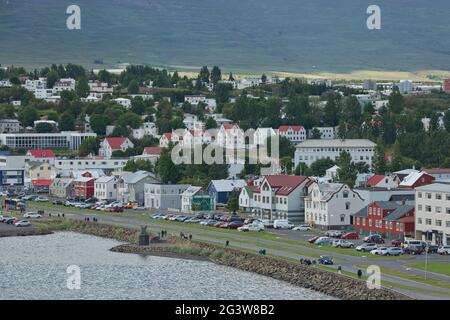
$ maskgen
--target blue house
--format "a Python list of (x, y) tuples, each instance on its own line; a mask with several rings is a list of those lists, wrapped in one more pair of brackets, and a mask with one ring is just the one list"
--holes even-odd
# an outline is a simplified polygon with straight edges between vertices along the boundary
[(230, 195), (234, 190), (240, 191), (246, 184), (245, 180), (239, 179), (232, 179), (228, 180), (222, 179), (224, 180), (212, 180), (208, 186), (207, 191), (210, 196), (214, 198), (216, 203), (225, 204), (227, 203)]

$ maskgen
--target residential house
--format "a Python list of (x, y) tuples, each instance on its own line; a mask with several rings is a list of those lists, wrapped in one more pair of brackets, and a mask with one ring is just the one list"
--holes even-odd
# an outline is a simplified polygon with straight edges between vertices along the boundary
[(131, 100), (126, 98), (118, 98), (110, 100), (113, 101), (122, 106), (126, 108), (126, 109), (130, 109), (131, 107)]
[(230, 196), (233, 192), (239, 193), (242, 188), (246, 186), (245, 180), (239, 179), (233, 179), (227, 180), (223, 179), (221, 180), (211, 180), (207, 188), (207, 193), (213, 197), (216, 203), (225, 204), (227, 203)]
[(181, 210), (182, 206), (182, 195), (185, 190), (190, 187), (189, 185), (175, 184), (163, 184), (153, 183), (151, 184), (145, 184), (145, 202), (144, 206), (147, 208), (163, 209), (176, 210)]
[(327, 140), (332, 140), (336, 138), (335, 128), (333, 127), (314, 127), (310, 130), (309, 131), (309, 138), (313, 138), (313, 134), (314, 130), (318, 130), (318, 131), (320, 134), (320, 139)]
[(54, 151), (51, 149), (29, 149), (26, 154), (28, 156), (34, 161), (39, 162), (51, 164), (53, 165), (55, 161), (55, 156), (56, 158)]
[(49, 189), (50, 196), (57, 197), (59, 198), (64, 199), (68, 198), (72, 196), (72, 185), (73, 179), (71, 178), (54, 178), (50, 186), (50, 191)]
[(153, 122), (144, 122), (141, 126), (140, 128), (134, 129), (133, 130), (133, 137), (136, 139), (141, 139), (145, 137), (146, 136), (157, 136), (158, 134), (158, 128), (157, 128), (155, 123)]
[(15, 133), (20, 131), (20, 124), (19, 120), (15, 119), (0, 119), (0, 133)]
[(124, 203), (133, 202), (137, 202), (139, 206), (143, 206), (145, 202), (145, 196), (144, 198), (145, 191), (144, 184), (159, 183), (155, 176), (151, 173), (146, 171), (138, 171), (133, 173), (123, 173), (119, 178), (117, 182), (117, 199)]
[(254, 133), (253, 144), (258, 145), (265, 145), (268, 139), (269, 138), (277, 135), (276, 131), (273, 128), (267, 127), (263, 128), (257, 128)]
[(254, 212), (259, 218), (272, 220), (279, 219), (288, 219), (292, 222), (297, 223), (304, 221), (304, 198), (307, 194), (307, 185), (311, 181), (308, 177), (304, 176), (274, 175), (268, 175), (263, 177), (261, 183), (253, 191), (253, 200)]
[(424, 172), (411, 172), (410, 174), (405, 177), (402, 181), (399, 186), (401, 188), (405, 188), (414, 189), (420, 186), (421, 186), (433, 183), (434, 179), (436, 178)]
[(346, 228), (352, 224), (352, 218), (351, 214), (361, 209), (364, 205), (364, 199), (354, 190), (346, 184), (338, 183), (319, 183), (313, 182), (309, 188), (309, 193), (305, 200), (305, 222), (319, 228), (326, 229), (342, 229)]
[(393, 238), (395, 239), (414, 236), (414, 213), (415, 209), (413, 205), (409, 205), (392, 201), (380, 201), (378, 202), (374, 202), (356, 212), (353, 216), (353, 226), (358, 230), (360, 234), (366, 235), (374, 233), (379, 234), (385, 238)]
[(220, 146), (227, 149), (232, 149), (237, 150), (245, 148), (245, 137), (244, 132), (238, 125), (232, 124), (223, 124), (217, 132), (216, 143)]
[(95, 180), (94, 189), (94, 197), (100, 200), (112, 201), (117, 199), (117, 178), (114, 176), (103, 176)]
[(337, 139), (329, 140), (311, 139), (299, 143), (296, 147), (294, 162), (296, 167), (301, 162), (305, 163), (309, 166), (315, 161), (320, 159), (329, 158), (334, 161), (339, 157), (341, 152), (344, 151), (348, 152), (351, 156), (353, 162), (365, 162), (370, 168), (372, 165), (376, 144), (369, 140), (365, 139), (349, 139), (343, 140)]
[(94, 196), (94, 187), (96, 178), (88, 176), (82, 176), (80, 177), (74, 178), (72, 184), (72, 193), (74, 197), (81, 199), (88, 199)]
[(192, 205), (192, 198), (195, 194), (199, 193), (202, 189), (201, 187), (195, 186), (190, 186), (182, 193), (181, 198), (181, 210), (184, 212), (190, 213), (194, 211), (193, 209), (194, 209)]
[(99, 156), (105, 157), (107, 158), (111, 158), (114, 151), (125, 151), (129, 148), (133, 148), (134, 144), (127, 138), (121, 137), (108, 137), (103, 140), (100, 145), (99, 152)]
[(436, 181), (449, 180), (450, 180), (450, 169), (448, 168), (430, 168), (426, 169), (423, 169), (422, 172), (424, 172), (434, 177)]
[(378, 187), (382, 188), (393, 189), (398, 187), (401, 181), (400, 180), (397, 175), (386, 174), (388, 175), (374, 175), (367, 180), (366, 185), (368, 187)]
[(450, 184), (434, 183), (429, 185), (420, 186), (415, 189), (415, 197), (416, 201), (415, 206), (415, 221), (416, 239), (420, 239), (429, 241), (433, 244), (444, 245), (450, 245)]
[(253, 190), (256, 188), (253, 186), (245, 186), (245, 187), (241, 189), (241, 191), (239, 195), (239, 209), (245, 212), (252, 212), (253, 210), (254, 205), (253, 196)]
[(99, 99), (100, 99), (104, 96), (102, 95), (108, 94), (112, 95), (114, 90), (113, 87), (109, 86), (108, 83), (96, 81), (89, 81), (88, 86), (89, 84), (89, 94), (90, 96), (94, 96)]
[(278, 134), (282, 137), (284, 137), (288, 139), (293, 143), (298, 143), (306, 140), (306, 130), (303, 126), (297, 125), (283, 125), (278, 128)]

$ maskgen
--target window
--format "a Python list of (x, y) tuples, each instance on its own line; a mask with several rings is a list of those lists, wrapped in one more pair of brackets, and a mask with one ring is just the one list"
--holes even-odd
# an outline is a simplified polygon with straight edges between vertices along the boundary
[(422, 211), (422, 206), (420, 203), (418, 206), (418, 211)]
[(418, 192), (418, 198), (422, 198), (422, 192)]
[(440, 193), (436, 193), (435, 198), (436, 196), (436, 200), (441, 200), (442, 199), (442, 195)]
[(435, 207), (435, 212), (437, 213), (441, 213), (442, 211), (442, 207)]
[(346, 215), (342, 214), (340, 216), (340, 222), (343, 222), (341, 223), (345, 222), (345, 216)]
[(427, 206), (429, 205), (425, 206), (425, 211), (427, 212), (431, 212), (431, 206)]
[(350, 209), (350, 202), (346, 202), (345, 206), (347, 211), (348, 210)]
[(440, 227), (441, 225), (442, 227), (442, 220), (436, 220), (435, 223), (435, 225)]
[(432, 224), (432, 220), (430, 219), (426, 219), (425, 222), (426, 225), (431, 225)]
[(344, 191), (343, 194), (343, 198), (348, 198), (349, 192), (348, 191)]

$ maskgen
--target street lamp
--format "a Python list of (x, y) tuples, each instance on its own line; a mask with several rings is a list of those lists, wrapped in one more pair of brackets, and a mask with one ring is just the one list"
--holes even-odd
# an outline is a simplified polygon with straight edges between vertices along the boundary
[(426, 249), (425, 260), (425, 279), (427, 279), (427, 274), (428, 258), (428, 251), (429, 247), (428, 240), (429, 236), (428, 238), (428, 233), (432, 233), (432, 230), (427, 230), (425, 231), (426, 235), (426, 246), (425, 251)]

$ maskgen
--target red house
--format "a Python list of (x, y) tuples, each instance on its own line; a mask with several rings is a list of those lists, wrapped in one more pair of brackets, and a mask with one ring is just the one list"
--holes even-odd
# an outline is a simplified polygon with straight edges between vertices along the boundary
[(408, 235), (413, 236), (415, 231), (414, 222), (414, 215), (415, 207), (411, 205), (407, 205), (403, 203), (399, 203), (392, 201), (378, 201), (370, 204), (353, 215), (353, 226), (362, 234), (376, 233), (388, 238), (400, 238)]
[(77, 178), (73, 180), (72, 186), (73, 190), (73, 196), (77, 198), (86, 199), (88, 199), (94, 196), (94, 190), (95, 180), (89, 172), (85, 172), (82, 176)]
[(424, 172), (412, 172), (406, 176), (400, 184), (399, 187), (402, 188), (414, 189), (421, 186), (431, 184), (435, 179), (435, 177), (431, 176), (431, 175)]

